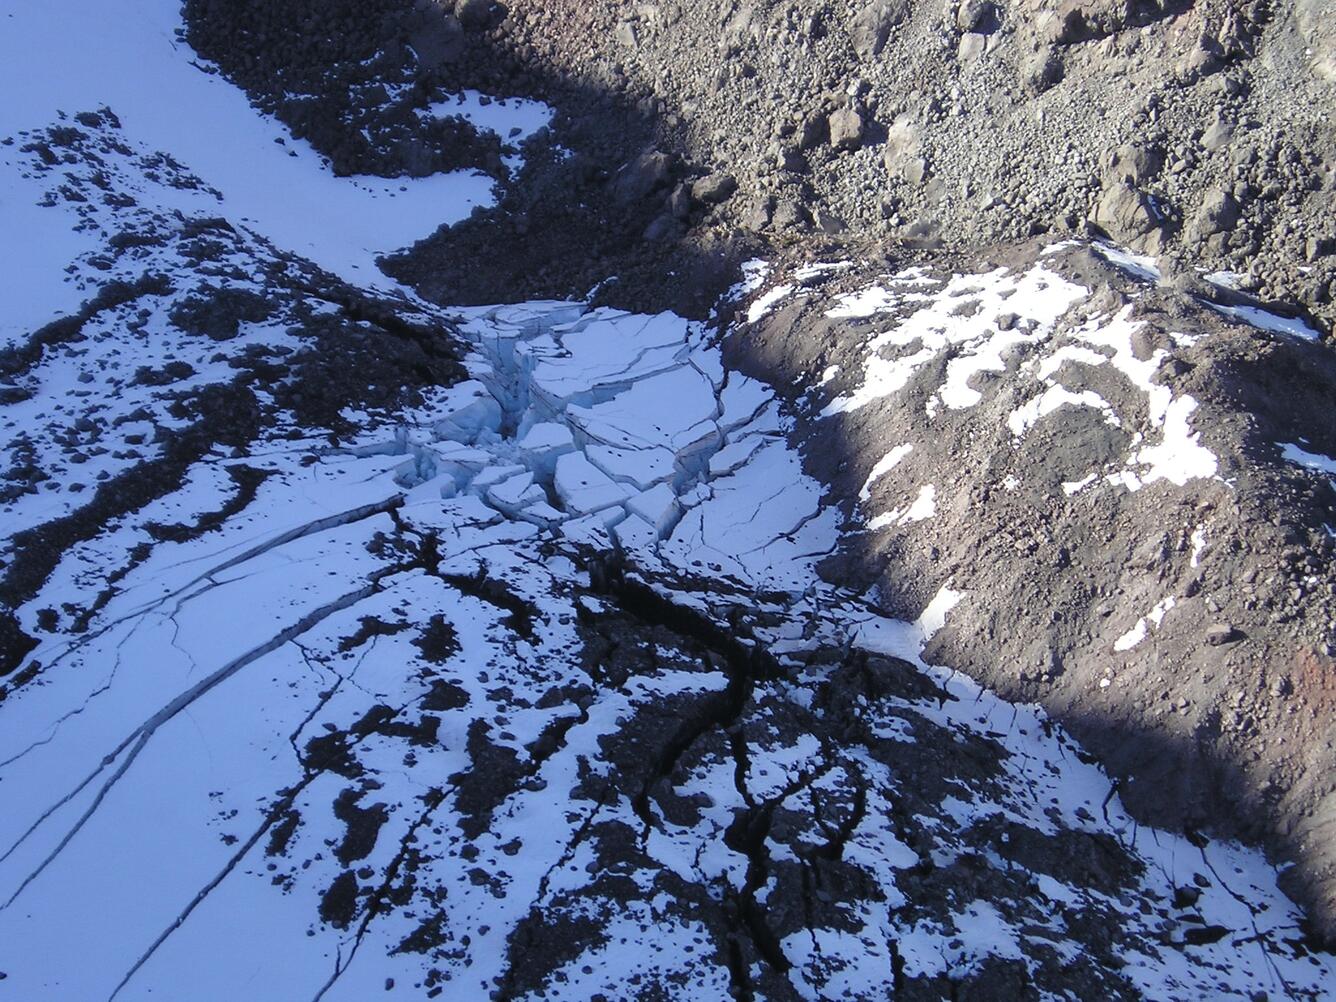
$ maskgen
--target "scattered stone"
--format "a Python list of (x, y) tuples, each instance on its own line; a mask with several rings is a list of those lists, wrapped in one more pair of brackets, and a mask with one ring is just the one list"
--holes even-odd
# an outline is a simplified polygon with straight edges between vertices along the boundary
[(855, 109), (846, 107), (837, 110), (828, 117), (828, 127), (830, 143), (836, 150), (847, 151), (856, 149), (862, 144), (864, 133), (864, 121), (862, 115)]
[(1141, 187), (1158, 175), (1162, 168), (1164, 160), (1162, 151), (1156, 146), (1138, 143), (1121, 145), (1110, 158), (1107, 176), (1112, 181), (1125, 181), (1135, 187)]
[(1225, 623), (1217, 623), (1208, 628), (1205, 639), (1209, 645), (1218, 647), (1234, 643), (1243, 639), (1242, 634), (1232, 625)]
[(1114, 239), (1128, 243), (1138, 243), (1161, 226), (1161, 222), (1150, 199), (1136, 187), (1124, 180), (1120, 179), (1106, 188), (1094, 212), (1093, 221)]
[(623, 168), (613, 180), (614, 197), (624, 204), (640, 202), (656, 191), (667, 186), (672, 174), (672, 158), (664, 152), (655, 150), (641, 155)]
[(850, 26), (850, 35), (855, 51), (862, 60), (870, 59), (881, 54), (890, 36), (892, 29), (903, 22), (908, 12), (908, 0), (875, 0), (854, 17)]
[(1215, 234), (1232, 229), (1239, 221), (1241, 210), (1237, 201), (1230, 192), (1216, 188), (1207, 193), (1192, 223), (1192, 235), (1199, 240), (1204, 240)]
[(736, 179), (732, 175), (720, 172), (716, 172), (694, 182), (691, 189), (691, 196), (696, 202), (706, 205), (715, 205), (723, 203), (735, 193), (738, 187)]

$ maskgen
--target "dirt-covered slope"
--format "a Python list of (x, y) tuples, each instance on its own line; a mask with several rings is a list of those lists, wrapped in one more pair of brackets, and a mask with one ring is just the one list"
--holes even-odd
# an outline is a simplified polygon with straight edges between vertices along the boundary
[(728, 342), (732, 362), (792, 391), (809, 466), (847, 506), (852, 523), (867, 528), (824, 567), (831, 580), (873, 582), (886, 605), (912, 616), (943, 586), (967, 592), (951, 625), (933, 642), (933, 656), (976, 675), (1015, 700), (1040, 702), (1083, 737), (1124, 781), (1123, 796), (1148, 820), (1178, 828), (1225, 827), (1299, 862), (1288, 884), (1329, 924), (1336, 895), (1332, 679), (1336, 677), (1336, 582), (1332, 560), (1336, 528), (1336, 358), (1309, 330), (1278, 317), (1255, 316), (1275, 329), (1261, 330), (1220, 311), (1230, 307), (1162, 288), (1109, 262), (1101, 247), (1029, 245), (927, 268), (855, 265), (779, 270), (761, 285)]

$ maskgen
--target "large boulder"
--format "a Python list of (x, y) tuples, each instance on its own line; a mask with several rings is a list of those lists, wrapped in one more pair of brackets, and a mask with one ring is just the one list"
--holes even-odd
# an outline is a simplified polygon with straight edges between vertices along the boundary
[(888, 40), (892, 29), (905, 20), (909, 9), (908, 0), (875, 0), (854, 17), (850, 25), (850, 36), (855, 50), (862, 59), (869, 59), (880, 55)]
[(1117, 179), (1106, 187), (1093, 213), (1092, 221), (1114, 240), (1140, 249), (1157, 250), (1162, 220), (1149, 196), (1124, 179)]
[(1159, 174), (1163, 166), (1164, 158), (1162, 151), (1155, 145), (1138, 143), (1122, 145), (1109, 156), (1106, 176), (1113, 181), (1124, 180), (1135, 186), (1143, 185)]
[(862, 145), (865, 127), (862, 115), (855, 109), (846, 107), (837, 110), (829, 116), (828, 123), (830, 143), (836, 150), (845, 151), (856, 149)]
[(1241, 213), (1241, 207), (1231, 192), (1218, 187), (1207, 192), (1192, 222), (1190, 234), (1199, 240), (1205, 240), (1216, 234), (1227, 232), (1238, 223)]
[(639, 202), (669, 185), (672, 176), (673, 162), (671, 156), (661, 151), (654, 150), (641, 155), (622, 168), (612, 181), (614, 197), (620, 202), (627, 205)]

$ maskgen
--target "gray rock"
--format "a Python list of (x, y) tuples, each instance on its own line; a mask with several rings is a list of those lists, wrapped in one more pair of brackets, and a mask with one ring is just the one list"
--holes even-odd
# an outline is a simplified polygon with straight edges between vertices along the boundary
[(1140, 187), (1158, 175), (1162, 169), (1164, 160), (1162, 151), (1153, 145), (1137, 144), (1125, 144), (1117, 149), (1111, 157), (1106, 175), (1110, 181), (1123, 180), (1136, 187)]
[(780, 231), (793, 230), (803, 230), (809, 228), (812, 221), (810, 213), (804, 205), (794, 199), (785, 199), (780, 201), (775, 208), (771, 222), (773, 228)]
[(875, 0), (854, 17), (850, 25), (850, 36), (856, 53), (863, 59), (869, 59), (881, 54), (893, 28), (903, 22), (908, 12), (908, 0)]
[(644, 240), (651, 242), (665, 242), (676, 238), (682, 234), (682, 223), (669, 211), (657, 217), (649, 224), (644, 233)]
[(621, 203), (628, 204), (643, 200), (656, 190), (668, 186), (672, 172), (672, 157), (658, 150), (643, 154), (622, 168), (613, 180), (614, 195)]
[(816, 215), (816, 225), (821, 232), (828, 235), (834, 235), (847, 231), (848, 227), (842, 218), (821, 208)]
[(856, 149), (862, 145), (864, 133), (864, 123), (862, 115), (853, 108), (841, 108), (829, 116), (828, 123), (830, 143), (835, 149), (844, 151)]
[(774, 164), (779, 170), (796, 174), (805, 173), (808, 169), (808, 165), (800, 149), (794, 146), (776, 144), (772, 147), (771, 154)]
[(962, 32), (988, 34), (999, 28), (999, 14), (997, 6), (990, 0), (961, 0), (956, 17), (956, 25)]
[(1126, 181), (1119, 179), (1106, 188), (1094, 212), (1093, 222), (1115, 239), (1126, 242), (1134, 242), (1159, 228), (1161, 222), (1149, 198), (1141, 191)]
[(1197, 239), (1202, 240), (1231, 229), (1238, 223), (1242, 209), (1232, 193), (1216, 187), (1208, 192), (1193, 220), (1191, 232)]
[(958, 58), (963, 62), (968, 62), (978, 58), (984, 54), (987, 48), (988, 36), (977, 32), (969, 32), (962, 35), (960, 41), (958, 49)]
[(1222, 57), (1213, 40), (1203, 38), (1179, 62), (1176, 68), (1176, 75), (1181, 79), (1188, 82), (1195, 82), (1220, 70), (1223, 65)]
[(1309, 237), (1305, 244), (1305, 260), (1311, 263), (1321, 258), (1332, 254), (1336, 247), (1336, 240), (1329, 238)]
[(476, 30), (487, 27), (491, 22), (493, 6), (492, 0), (457, 0), (455, 7), (455, 16), (465, 28)]
[(1065, 70), (1061, 57), (1056, 49), (1050, 46), (1043, 46), (1026, 58), (1020, 70), (1021, 81), (1027, 90), (1035, 94), (1043, 93), (1063, 80)]
[(1079, 0), (1065, 0), (1050, 10), (1044, 10), (1036, 20), (1036, 33), (1041, 40), (1057, 44), (1070, 44), (1081, 40), (1088, 36), (1090, 29), (1082, 10)]
[(1212, 646), (1222, 646), (1237, 642), (1243, 639), (1242, 634), (1230, 624), (1224, 623), (1216, 623), (1207, 629), (1205, 637), (1207, 643)]
[(707, 205), (715, 205), (724, 202), (736, 192), (738, 186), (736, 180), (732, 175), (722, 172), (716, 172), (694, 182), (691, 189), (692, 198), (699, 203)]
[(800, 150), (811, 150), (823, 144), (829, 138), (829, 125), (827, 117), (824, 113), (817, 112), (808, 116), (804, 121), (801, 128), (798, 144)]
[(916, 187), (922, 184), (927, 174), (927, 164), (925, 159), (921, 157), (909, 157), (901, 163), (900, 174), (904, 181), (910, 185)]
[(689, 218), (693, 202), (691, 189), (685, 182), (676, 186), (669, 198), (667, 204), (668, 210), (676, 219), (685, 220)]
[(408, 26), (408, 43), (417, 55), (420, 64), (426, 69), (435, 69), (455, 60), (460, 54), (464, 45), (463, 30), (457, 18), (448, 13), (436, 16), (427, 16), (425, 11), (422, 16), (412, 19)]
[(757, 233), (769, 227), (774, 216), (776, 201), (773, 196), (768, 196), (756, 200), (744, 216), (742, 225), (747, 229)]
[(634, 24), (628, 21), (622, 21), (617, 26), (615, 30), (615, 38), (619, 43), (628, 48), (634, 49), (638, 47), (639, 43), (639, 36), (636, 28)]
[(1209, 151), (1215, 151), (1223, 148), (1229, 144), (1234, 134), (1234, 127), (1218, 118), (1203, 134), (1201, 140), (1202, 147)]

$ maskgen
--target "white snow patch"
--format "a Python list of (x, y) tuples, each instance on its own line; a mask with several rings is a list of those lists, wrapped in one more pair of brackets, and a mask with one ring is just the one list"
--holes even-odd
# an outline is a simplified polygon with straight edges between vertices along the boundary
[(1124, 248), (1104, 242), (1097, 242), (1092, 245), (1095, 252), (1117, 267), (1145, 281), (1158, 282), (1162, 280), (1162, 274), (1153, 256), (1136, 254)]
[(1121, 424), (1111, 405), (1093, 391), (1087, 390), (1075, 393), (1060, 385), (1054, 383), (1038, 396), (1010, 413), (1007, 420), (1009, 428), (1016, 439), (1022, 438), (1040, 419), (1064, 406), (1087, 407), (1100, 411), (1108, 424), (1118, 428)]
[(794, 292), (796, 286), (787, 284), (775, 287), (760, 297), (749, 306), (747, 316), (747, 323), (756, 323), (772, 310), (776, 305)]
[(1223, 315), (1238, 322), (1273, 333), (1283, 334), (1310, 341), (1320, 340), (1321, 335), (1302, 319), (1281, 316), (1258, 307), (1244, 306), (1227, 306), (1205, 301), (1206, 305)]
[(945, 624), (946, 618), (964, 596), (964, 592), (952, 590), (948, 585), (943, 585), (920, 615), (916, 623), (925, 639), (930, 640)]
[(435, 117), (459, 116), (465, 118), (479, 130), (496, 134), (505, 142), (513, 144), (522, 143), (551, 124), (554, 109), (539, 101), (521, 98), (497, 98), (489, 97), (476, 90), (466, 90), (460, 93), (428, 107), (426, 113)]
[(902, 526), (930, 519), (936, 514), (935, 499), (936, 492), (934, 484), (921, 487), (913, 502), (903, 509), (896, 509), (878, 516), (868, 523), (869, 529), (876, 531), (893, 525)]
[(1216, 456), (1200, 444), (1200, 436), (1190, 427), (1189, 418), (1198, 405), (1190, 395), (1174, 396), (1172, 389), (1154, 382), (1154, 376), (1168, 353), (1158, 349), (1145, 359), (1138, 359), (1132, 345), (1132, 336), (1141, 324), (1131, 319), (1132, 306), (1128, 305), (1113, 318), (1095, 317), (1073, 333), (1075, 344), (1065, 346), (1052, 353), (1039, 367), (1039, 375), (1051, 385), (1058, 385), (1053, 378), (1065, 362), (1072, 361), (1088, 365), (1107, 364), (1113, 366), (1146, 396), (1147, 418), (1152, 430), (1159, 433), (1159, 441), (1151, 446), (1139, 442), (1125, 469), (1105, 477), (1106, 481), (1135, 491), (1148, 484), (1163, 480), (1184, 487), (1190, 480), (1215, 476), (1218, 466)]
[(1293, 443), (1283, 443), (1281, 447), (1283, 459), (1287, 462), (1319, 472), (1336, 475), (1336, 458), (1317, 453), (1310, 452)]
[(1148, 626), (1158, 628), (1162, 622), (1165, 615), (1177, 604), (1174, 597), (1170, 596), (1157, 603), (1147, 615), (1138, 620), (1133, 627), (1115, 641), (1113, 647), (1116, 652), (1125, 652), (1134, 648), (1148, 635)]
[[(899, 303), (919, 302), (925, 304), (867, 342), (863, 384), (851, 394), (835, 398), (821, 413), (822, 417), (851, 412), (903, 389), (916, 373), (947, 351), (953, 352), (944, 383), (929, 404), (930, 411), (939, 403), (950, 409), (966, 409), (977, 404), (983, 395), (969, 384), (977, 374), (1005, 371), (1004, 354), (1021, 345), (1043, 343), (1051, 334), (1058, 319), (1088, 291), (1038, 264), (1018, 277), (1001, 268), (988, 274), (955, 276), (935, 296), (903, 295), (880, 287), (865, 294), (889, 307)], [(855, 310), (844, 306), (828, 312), (829, 316), (856, 316), (873, 304), (861, 301)], [(1007, 312), (1020, 318), (1004, 332), (996, 319)]]
[(1061, 486), (1064, 492), (1067, 496), (1071, 496), (1081, 491), (1098, 479), (1096, 474), (1091, 474), (1077, 481), (1067, 482), (1063, 482)]
[(866, 502), (871, 499), (871, 487), (873, 483), (892, 470), (913, 451), (913, 444), (905, 443), (895, 447), (886, 454), (876, 463), (859, 492), (860, 501)]
[(853, 262), (847, 261), (840, 262), (816, 263), (801, 266), (794, 271), (793, 276), (799, 283), (807, 283), (814, 279), (827, 275), (842, 273), (854, 267)]

